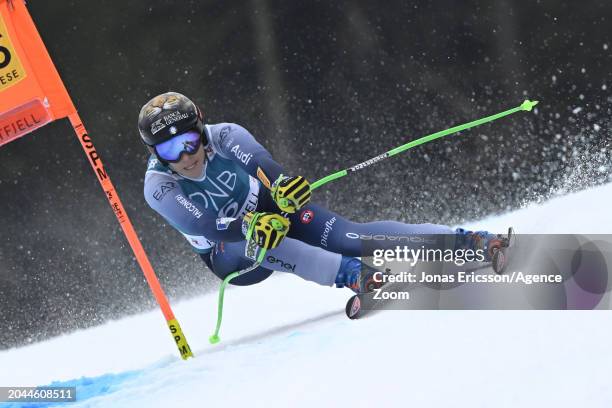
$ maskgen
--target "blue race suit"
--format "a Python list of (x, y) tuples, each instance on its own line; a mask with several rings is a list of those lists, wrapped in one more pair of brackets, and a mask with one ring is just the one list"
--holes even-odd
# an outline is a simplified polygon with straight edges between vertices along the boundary
[[(282, 168), (246, 129), (232, 122), (204, 126), (206, 163), (203, 176), (199, 179), (190, 179), (174, 172), (152, 155), (149, 160), (145, 178), (144, 193), (147, 203), (183, 235), (215, 274), (222, 279), (230, 273), (250, 266), (254, 261), (245, 254), (246, 243), (242, 226), (242, 218), (246, 212), (255, 211), (280, 212), (270, 194), (269, 185), (282, 174)], [(289, 272), (322, 285), (333, 285), (343, 256), (355, 257), (366, 255), (374, 248), (394, 248), (399, 245), (417, 248), (448, 248), (447, 236), (456, 234), (450, 227), (433, 224), (408, 224), (392, 221), (379, 221), (364, 223), (353, 222), (317, 204), (309, 204), (294, 214), (288, 215), (291, 225), (288, 235), (277, 248), (268, 250), (264, 261), (258, 268), (232, 280), (233, 285), (247, 285), (266, 279), (273, 271)], [(425, 242), (411, 239), (416, 235), (431, 237)]]

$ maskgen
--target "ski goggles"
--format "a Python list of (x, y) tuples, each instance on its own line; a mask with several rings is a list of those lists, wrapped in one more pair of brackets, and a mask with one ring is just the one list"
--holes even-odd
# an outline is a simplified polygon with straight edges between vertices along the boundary
[(191, 130), (175, 136), (167, 141), (157, 144), (153, 147), (158, 157), (166, 162), (175, 163), (179, 162), (183, 153), (191, 155), (197, 152), (201, 143), (201, 136), (199, 132), (195, 130)]

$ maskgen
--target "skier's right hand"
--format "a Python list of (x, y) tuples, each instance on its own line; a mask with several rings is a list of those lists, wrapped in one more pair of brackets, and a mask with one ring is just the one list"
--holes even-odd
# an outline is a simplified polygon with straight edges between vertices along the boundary
[(290, 225), (290, 221), (282, 216), (278, 214), (266, 212), (255, 212), (246, 214), (243, 219), (243, 226), (246, 227), (246, 238), (254, 240), (257, 245), (265, 249), (272, 249), (277, 247), (288, 232)]

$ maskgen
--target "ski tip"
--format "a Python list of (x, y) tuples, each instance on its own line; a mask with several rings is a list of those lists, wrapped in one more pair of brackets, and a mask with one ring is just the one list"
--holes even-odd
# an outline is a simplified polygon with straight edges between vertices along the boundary
[(349, 300), (346, 305), (345, 310), (347, 317), (352, 320), (360, 317), (361, 307), (361, 301), (358, 295), (353, 295)]
[(520, 106), (522, 110), (527, 111), (531, 111), (535, 105), (536, 106), (539, 102), (540, 101), (535, 101), (525, 100)]

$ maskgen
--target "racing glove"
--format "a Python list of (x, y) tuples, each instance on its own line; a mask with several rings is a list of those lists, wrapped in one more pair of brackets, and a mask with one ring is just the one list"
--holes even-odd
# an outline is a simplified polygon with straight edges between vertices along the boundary
[(273, 184), (271, 190), (272, 197), (281, 211), (288, 213), (294, 213), (308, 203), (311, 197), (311, 190), (310, 183), (304, 177), (300, 176), (288, 177), (281, 174), (277, 180)]
[(254, 212), (245, 214), (243, 221), (243, 228), (246, 227), (246, 236), (247, 240), (254, 240), (258, 246), (267, 250), (272, 249), (277, 247), (288, 232), (290, 225), (290, 221), (278, 214), (266, 212)]

